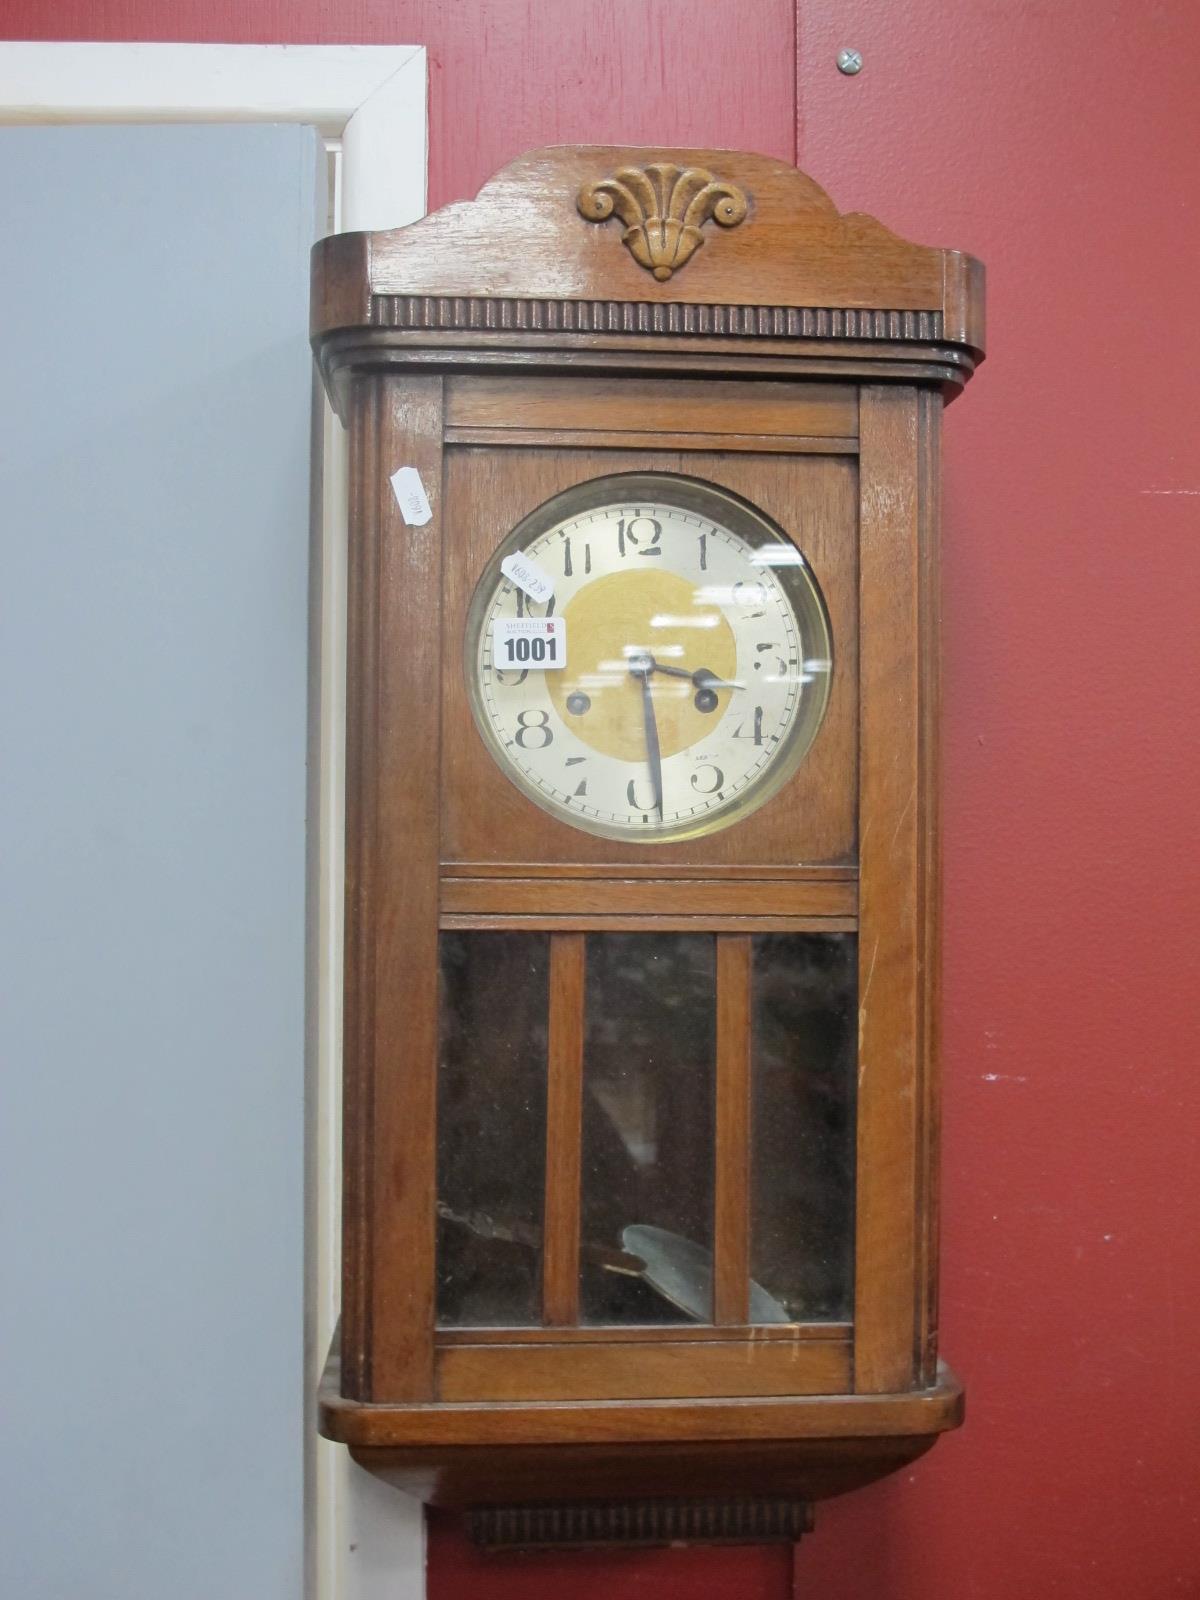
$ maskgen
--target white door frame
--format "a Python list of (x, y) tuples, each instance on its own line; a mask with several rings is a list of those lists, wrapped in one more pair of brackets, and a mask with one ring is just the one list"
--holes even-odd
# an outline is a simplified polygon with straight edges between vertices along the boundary
[[(324, 136), (331, 159), (331, 220), (334, 230), (387, 228), (414, 221), (426, 211), (426, 50), (416, 47), (0, 42), (0, 124), (260, 122), (314, 124)], [(424, 1523), (419, 1507), (355, 1468), (343, 1449), (315, 1440), (311, 1395), (337, 1319), (340, 1268), (340, 1094), (345, 691), (346, 468), (344, 435), (325, 406), (320, 544), (319, 659), (312, 679), (319, 698), (318, 864), (312, 911), (317, 993), (308, 1000), (313, 1026), (309, 1085), (306, 1295), (306, 1594), (317, 1600), (424, 1600)]]
[(420, 46), (335, 46), (0, 42), (0, 124), (128, 122), (290, 122), (315, 125), (343, 155), (341, 229), (379, 229), (413, 221), (424, 214), (426, 183), (426, 51)]

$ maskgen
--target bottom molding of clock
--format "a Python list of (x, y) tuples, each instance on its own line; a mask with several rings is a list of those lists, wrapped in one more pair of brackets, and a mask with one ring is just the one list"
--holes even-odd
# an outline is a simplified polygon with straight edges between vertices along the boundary
[(474, 1544), (487, 1551), (548, 1548), (643, 1547), (682, 1544), (753, 1544), (783, 1542), (794, 1543), (813, 1528), (812, 1507), (803, 1501), (767, 1499), (638, 1499), (476, 1506), (465, 1515), (466, 1532)]
[(417, 1450), (351, 1447), (351, 1458), (375, 1476), (432, 1506), (473, 1511), (492, 1505), (545, 1503), (567, 1494), (576, 1502), (679, 1499), (718, 1500), (792, 1499), (807, 1503), (849, 1492), (906, 1467), (934, 1446), (937, 1434), (894, 1438), (801, 1440), (786, 1443), (750, 1441), (681, 1445), (622, 1445), (581, 1444), (537, 1447), (477, 1446), (427, 1447)]
[(907, 1466), (963, 1420), (963, 1388), (943, 1364), (933, 1387), (901, 1393), (635, 1401), (383, 1404), (343, 1398), (337, 1354), (332, 1353), (319, 1394), (319, 1425), (325, 1437), (347, 1444), (355, 1461), (380, 1478), (430, 1504), (461, 1509), (543, 1502), (688, 1499), (817, 1501), (854, 1489)]

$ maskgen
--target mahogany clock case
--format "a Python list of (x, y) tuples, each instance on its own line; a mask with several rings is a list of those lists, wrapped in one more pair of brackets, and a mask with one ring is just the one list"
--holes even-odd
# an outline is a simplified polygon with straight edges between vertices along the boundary
[[(340, 236), (317, 247), (314, 270), (314, 346), (351, 446), (342, 1325), (322, 1388), (321, 1428), (374, 1470), (438, 1503), (469, 1505), (687, 1495), (789, 1503), (840, 1491), (910, 1461), (961, 1418), (961, 1392), (936, 1353), (938, 1067), (937, 634), (938, 445), (943, 407), (982, 357), (982, 271), (969, 257), (905, 244), (867, 217), (841, 217), (811, 179), (767, 158), (720, 152), (566, 148), (522, 157), (469, 202), (390, 234)], [(472, 597), (499, 545), (524, 518), (575, 484), (647, 471), (694, 479), (746, 500), (796, 542), (823, 600), (834, 645), (828, 705), (810, 749), (775, 795), (719, 832), (649, 844), (596, 836), (549, 815), (503, 776), (473, 720), (463, 650)], [(713, 1284), (706, 1317), (589, 1323), (588, 1253), (621, 1251), (621, 1237), (589, 1238), (589, 999), (604, 940), (635, 937), (699, 950), (713, 977), (704, 1004), (712, 1076), (706, 1151)], [(755, 1141), (757, 992), (764, 962), (789, 956), (766, 939), (849, 941), (846, 1182), (844, 1294), (806, 1319), (752, 1323), (760, 1153)], [(531, 1279), (530, 1312), (477, 1323), (446, 1315), (447, 1033), (446, 954), (463, 963), (479, 938), (525, 939), (539, 977), (522, 1036), (536, 1042), (541, 1105), (529, 1212), (507, 1226)], [(481, 989), (479, 1031), (461, 1058), (483, 1079), (504, 1023)], [(429, 521), (406, 522), (388, 479), (400, 465), (417, 468), (429, 498)], [(660, 200), (674, 231), (633, 202)], [(503, 1116), (487, 1134), (503, 1150)]]

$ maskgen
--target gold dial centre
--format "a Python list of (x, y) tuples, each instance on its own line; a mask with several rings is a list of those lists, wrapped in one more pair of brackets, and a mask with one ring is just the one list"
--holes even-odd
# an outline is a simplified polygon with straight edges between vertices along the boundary
[[(736, 677), (737, 649), (734, 633), (719, 607), (705, 598), (703, 590), (671, 571), (644, 569), (598, 577), (581, 589), (563, 610), (569, 644), (569, 668), (547, 677), (549, 693), (558, 713), (584, 743), (601, 754), (632, 763), (645, 759), (645, 743), (641, 682), (629, 670), (630, 659), (650, 654), (659, 664), (690, 673), (702, 668), (720, 680)], [(694, 745), (712, 730), (713, 716), (695, 708), (696, 686), (686, 679), (656, 671), (650, 677), (663, 759)], [(581, 714), (571, 710), (580, 695), (586, 697), (587, 710)]]

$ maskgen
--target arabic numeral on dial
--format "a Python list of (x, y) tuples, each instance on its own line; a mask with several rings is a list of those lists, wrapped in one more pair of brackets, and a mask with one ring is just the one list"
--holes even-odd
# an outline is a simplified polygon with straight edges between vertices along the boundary
[(765, 616), (766, 592), (761, 585), (743, 580), (739, 580), (733, 585), (731, 597), (734, 604), (740, 606), (758, 606), (760, 609), (745, 613), (751, 621)]
[(701, 534), (699, 537), (699, 567), (701, 571), (707, 571), (707, 534)]
[[(653, 783), (648, 779), (644, 780), (630, 779), (626, 790), (627, 802), (631, 810), (646, 813), (653, 811), (656, 806), (656, 798)], [(639, 794), (639, 782), (643, 783), (647, 792), (647, 797), (644, 801)]]
[[(723, 786), (725, 780), (722, 770), (716, 764), (704, 764), (696, 769), (691, 775), (690, 781), (692, 787), (697, 793), (706, 795), (718, 792)], [(700, 782), (701, 774), (711, 774), (711, 781), (704, 783)]]
[[(788, 675), (789, 662), (781, 656), (775, 655), (775, 676), (781, 681), (787, 680)], [(776, 642), (758, 643), (755, 648), (757, 654), (765, 656), (774, 651), (778, 651), (780, 647)], [(755, 661), (754, 665), (755, 671), (760, 671), (764, 665), (764, 661)]]
[[(549, 713), (544, 709), (527, 710), (520, 711), (518, 718), (518, 727), (515, 739), (516, 744), (523, 749), (544, 749), (553, 742), (553, 730), (549, 725)], [(534, 742), (528, 741), (526, 735), (545, 735)]]
[(529, 671), (526, 667), (516, 671), (496, 668), (494, 674), (497, 683), (504, 687), (518, 687), (525, 682), (529, 675)]
[[(573, 576), (575, 571), (571, 537), (565, 537), (563, 543), (563, 576), (569, 578)], [(590, 543), (585, 542), (583, 546), (584, 575), (590, 574), (592, 565)]]
[(639, 515), (630, 519), (622, 518), (618, 520), (618, 544), (620, 557), (624, 558), (627, 553), (627, 544), (634, 546), (638, 555), (657, 557), (661, 555), (660, 543), (662, 535), (662, 525), (656, 518)]
[[(574, 578), (574, 562), (576, 562), (576, 553), (571, 547), (571, 540), (563, 537), (563, 578)], [(592, 569), (592, 546), (584, 543), (584, 574), (590, 573)]]
[(755, 706), (753, 715), (751, 731), (747, 732), (747, 722), (743, 721), (734, 732), (733, 737), (738, 738), (751, 739), (756, 746), (760, 746), (764, 743), (763, 732), (763, 706)]
[[(575, 570), (571, 537), (565, 537), (563, 544), (563, 576), (568, 578), (573, 577)], [(590, 575), (592, 568), (591, 542), (584, 542), (583, 547), (583, 570), (585, 575)]]

